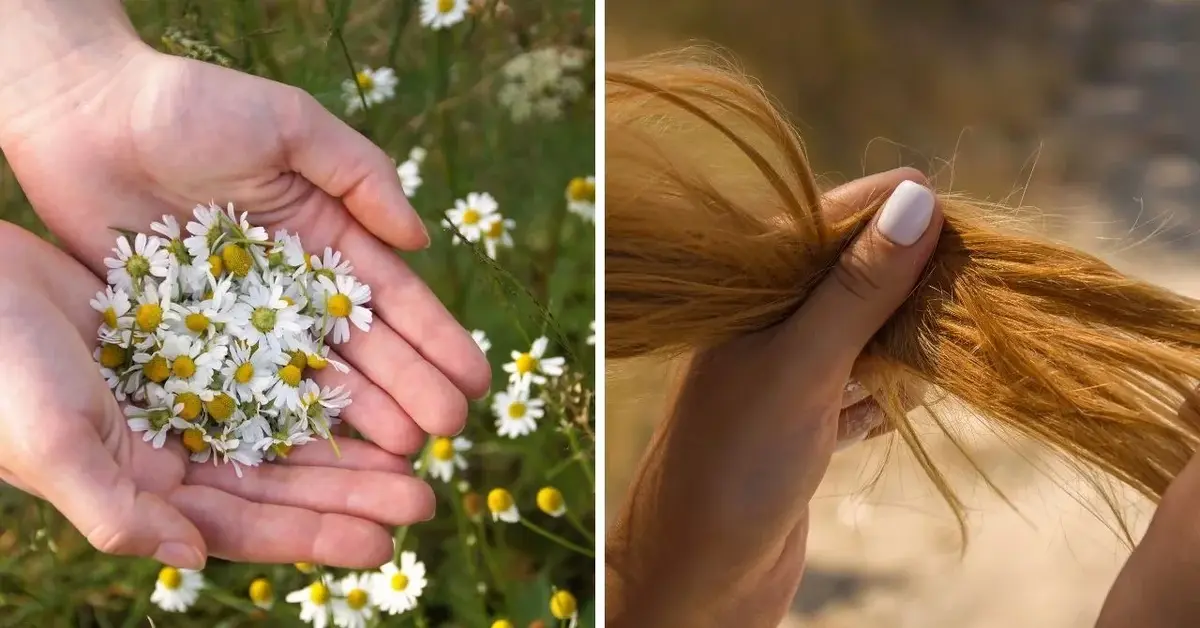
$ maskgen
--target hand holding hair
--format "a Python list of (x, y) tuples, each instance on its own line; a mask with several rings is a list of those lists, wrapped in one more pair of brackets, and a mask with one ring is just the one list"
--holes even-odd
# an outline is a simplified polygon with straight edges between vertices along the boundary
[(871, 399), (843, 394), (862, 349), (911, 292), (936, 244), (942, 221), (932, 194), (917, 171), (901, 169), (861, 179), (830, 193), (827, 208), (833, 220), (879, 197), (891, 196), (869, 225), (841, 255), (837, 264), (798, 311), (777, 325), (723, 343), (695, 354), (669, 419), (660, 427), (618, 523), (609, 537), (609, 626), (775, 625), (784, 614), (798, 583), (803, 564), (808, 504), (838, 443), (860, 440), (873, 425), (862, 419), (875, 413)]

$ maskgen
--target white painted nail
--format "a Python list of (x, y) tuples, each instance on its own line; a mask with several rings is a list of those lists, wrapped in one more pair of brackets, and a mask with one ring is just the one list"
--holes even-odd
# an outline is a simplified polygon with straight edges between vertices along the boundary
[(880, 211), (876, 224), (878, 231), (887, 239), (897, 245), (907, 247), (918, 241), (928, 228), (931, 220), (935, 199), (931, 190), (915, 182), (906, 180), (897, 186)]

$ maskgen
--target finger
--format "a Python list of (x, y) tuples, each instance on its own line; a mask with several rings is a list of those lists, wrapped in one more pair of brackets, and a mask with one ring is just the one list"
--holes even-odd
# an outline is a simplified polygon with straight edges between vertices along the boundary
[(466, 421), (468, 406), (465, 396), (445, 375), (422, 357), (389, 326), (377, 322), (367, 334), (352, 334), (349, 342), (337, 345), (337, 352), (395, 400), (420, 427), (430, 434), (445, 436), (453, 436), (461, 431)]
[(427, 520), (434, 514), (434, 496), (432, 487), (413, 476), (373, 471), (355, 471), (330, 467), (287, 466), (271, 464), (263, 464), (255, 467), (243, 468), (241, 478), (230, 465), (190, 465), (185, 481), (188, 485), (212, 487), (255, 503), (296, 507), (320, 513), (342, 514), (390, 525), (406, 525)]
[(491, 382), (491, 371), (487, 360), (467, 331), (455, 319), (425, 283), (389, 248), (336, 208), (336, 200), (317, 194), (297, 215), (293, 230), (299, 233), (309, 251), (320, 251), (328, 246), (340, 251), (351, 261), (356, 277), (373, 288), (371, 306), (378, 317), (468, 396), (478, 399), (486, 394)]
[(848, 374), (865, 345), (908, 296), (935, 247), (942, 221), (932, 192), (919, 184), (906, 180), (900, 182), (869, 225), (843, 253), (830, 272), (788, 324), (786, 330), (816, 363), (843, 370)]
[[(314, 374), (314, 381), (323, 386), (345, 386), (353, 402), (342, 410), (341, 418), (355, 427), (367, 438), (384, 449), (395, 454), (406, 455), (420, 451), (428, 436), (397, 403), (392, 397), (352, 367), (347, 373), (340, 373), (330, 366)], [(342, 356), (331, 354), (331, 358), (340, 360)]]
[(279, 563), (307, 562), (335, 567), (363, 569), (378, 567), (392, 558), (394, 549), (391, 534), (382, 526), (360, 518), (339, 514), (322, 514), (302, 508), (256, 503), (208, 486), (184, 486), (171, 494), (170, 501), (190, 519), (203, 534), (211, 554), (236, 562)]
[(290, 466), (333, 467), (350, 470), (377, 471), (399, 474), (412, 475), (412, 465), (406, 458), (392, 454), (375, 445), (359, 439), (346, 437), (337, 439), (337, 451), (330, 442), (316, 440), (294, 448), (284, 457), (277, 457), (275, 463)]
[[(57, 466), (54, 473), (43, 473), (31, 478), (30, 486), (53, 504), (99, 551), (111, 554), (153, 557), (163, 563), (182, 568), (199, 569), (203, 567), (208, 549), (200, 530), (175, 507), (154, 494), (140, 489), (131, 478), (124, 474), (93, 432), (88, 439), (83, 427), (75, 438), (57, 439), (58, 444), (37, 453), (41, 460), (71, 461)], [(87, 426), (87, 420), (81, 417), (72, 421), (82, 426)]]
[(907, 166), (859, 178), (832, 189), (822, 195), (822, 206), (821, 213), (824, 220), (831, 223), (841, 221), (866, 208), (875, 206), (903, 181), (910, 181), (927, 186), (927, 179), (921, 171)]
[(317, 100), (302, 90), (280, 85), (280, 93), (275, 100), (285, 156), (291, 168), (332, 197), (340, 199), (349, 213), (368, 230), (392, 246), (404, 250), (414, 250), (426, 248), (431, 240), (420, 218), (404, 195), (394, 162), (376, 145), (321, 106)]

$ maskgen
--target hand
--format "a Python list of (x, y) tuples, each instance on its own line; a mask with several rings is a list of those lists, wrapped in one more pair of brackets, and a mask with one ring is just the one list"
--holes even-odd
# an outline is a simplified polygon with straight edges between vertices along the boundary
[[(1176, 478), (1164, 494), (1145, 534), (1134, 550), (1118, 576), (1103, 605), (1097, 628), (1123, 628), (1131, 626), (1142, 628), (1192, 628), (1200, 617), (1200, 599), (1196, 594), (1200, 581), (1200, 459), (1199, 455), (1194, 457)], [(1180, 411), (1192, 423), (1200, 421), (1197, 409), (1185, 405)]]
[(0, 479), (51, 502), (99, 549), (105, 552), (146, 556), (180, 567), (201, 568), (207, 554), (241, 562), (306, 562), (360, 568), (375, 567), (391, 559), (393, 548), (390, 532), (381, 524), (400, 525), (428, 519), (433, 514), (434, 496), (429, 486), (411, 476), (408, 461), (360, 440), (339, 439), (342, 457), (336, 457), (328, 443), (317, 441), (297, 448), (280, 462), (244, 469), (244, 478), (236, 478), (231, 465), (216, 466), (189, 462), (179, 441), (157, 450), (131, 430), (92, 357), (100, 317), (87, 303), (103, 285), (85, 268), (44, 241), (0, 221), (0, 354), (8, 357), (0, 362)]
[(808, 503), (822, 479), (841, 432), (848, 441), (858, 440), (869, 427), (860, 421), (863, 409), (844, 393), (862, 349), (910, 293), (936, 244), (942, 220), (919, 172), (901, 169), (861, 179), (830, 193), (825, 200), (826, 212), (848, 214), (896, 190), (873, 223), (842, 257), (837, 268), (790, 319), (773, 328), (740, 338), (694, 356), (671, 414), (650, 445), (625, 510), (609, 538), (610, 608), (616, 605), (614, 626), (704, 625), (777, 626), (799, 584), (806, 540)]
[[(391, 247), (410, 250), (427, 246), (428, 237), (418, 216), (405, 199), (392, 161), (379, 148), (341, 122), (302, 90), (220, 67), (155, 52), (126, 34), (122, 45), (94, 43), (87, 51), (61, 55), (46, 68), (32, 68), (6, 91), (0, 86), (0, 143), (22, 187), (42, 219), (72, 253), (101, 277), (114, 242), (113, 226), (144, 232), (165, 213), (175, 214), (183, 225), (196, 203), (231, 201), (257, 225), (299, 233), (308, 251), (319, 253), (327, 246), (341, 251), (354, 265), (356, 277), (372, 286), (375, 325), (337, 348), (337, 358), (351, 366), (350, 374), (321, 373), (322, 385), (347, 385), (355, 400), (344, 416), (348, 422), (381, 447), (396, 453), (415, 453), (430, 434), (452, 435), (463, 429), (467, 399), (484, 395), (492, 378), (487, 362), (470, 337)], [(55, 81), (59, 90), (40, 84)]]

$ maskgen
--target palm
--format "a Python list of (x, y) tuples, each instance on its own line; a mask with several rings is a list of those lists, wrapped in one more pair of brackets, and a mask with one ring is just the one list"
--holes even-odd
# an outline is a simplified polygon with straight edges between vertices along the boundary
[(86, 305), (101, 283), (58, 254), (58, 270), (77, 279), (57, 286), (60, 307), (73, 313), (72, 376), (87, 379), (76, 400), (117, 464), (141, 489), (161, 495), (196, 525), (213, 554), (263, 562), (310, 560), (331, 564), (370, 564), (392, 552), (385, 530), (371, 521), (403, 525), (426, 515), (432, 506), (429, 488), (394, 471), (408, 468), (406, 461), (391, 454), (417, 452), (429, 434), (454, 434), (465, 422), (466, 395), (481, 395), (491, 381), (488, 366), (472, 340), (388, 245), (417, 249), (427, 239), (401, 192), (389, 159), (301, 92), (282, 85), (206, 64), (145, 52), (97, 86), (83, 85), (73, 94), (69, 112), (48, 104), (43, 120), (29, 114), (5, 149), (18, 178), (40, 215), (71, 252), (99, 275), (114, 239), (110, 226), (146, 231), (150, 222), (169, 212), (183, 220), (197, 202), (230, 202), (251, 213), (256, 224), (299, 233), (309, 251), (338, 248), (354, 263), (356, 274), (373, 288), (376, 325), (337, 348), (350, 373), (321, 372), (322, 383), (348, 386), (355, 400), (343, 417), (388, 452), (361, 441), (343, 442), (341, 459), (323, 445), (300, 448), (284, 465), (265, 465), (238, 480), (228, 467), (186, 464), (179, 449), (155, 451), (128, 432), (114, 404), (94, 370), (89, 349), (97, 321)]

